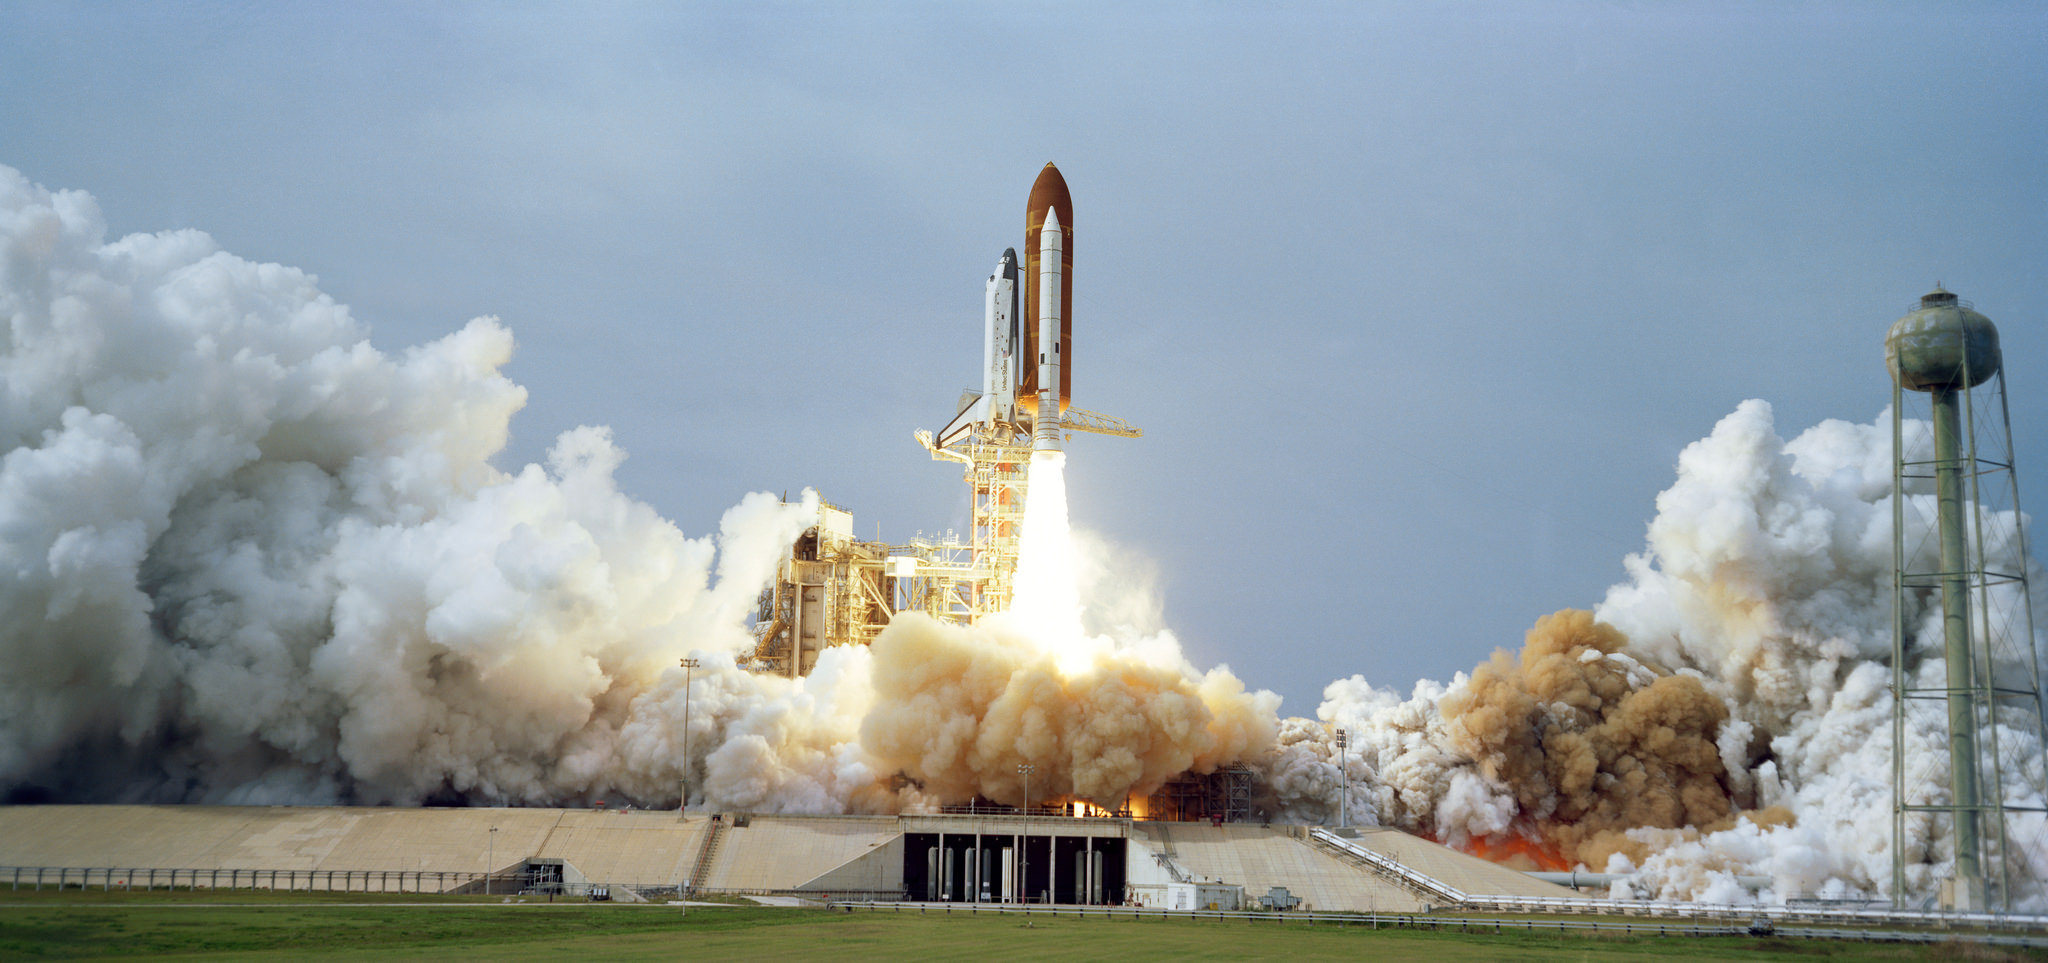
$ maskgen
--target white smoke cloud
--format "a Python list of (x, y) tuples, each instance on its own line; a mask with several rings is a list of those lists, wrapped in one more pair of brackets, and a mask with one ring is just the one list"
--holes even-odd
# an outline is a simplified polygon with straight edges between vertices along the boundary
[(0, 562), (12, 576), (0, 585), (0, 792), (104, 800), (415, 802), (435, 798), (548, 801), (622, 792), (644, 800), (672, 799), (681, 782), (680, 753), (650, 733), (680, 729), (678, 656), (698, 650), (712, 668), (697, 674), (705, 695), (742, 692), (745, 711), (705, 698), (700, 757), (772, 706), (816, 697), (729, 668), (749, 644), (744, 617), (778, 557), (815, 515), (815, 495), (793, 507), (756, 493), (728, 512), (716, 537), (691, 539), (613, 485), (622, 455), (602, 428), (576, 428), (557, 439), (546, 464), (504, 473), (491, 465), (526, 394), (500, 374), (513, 340), (493, 319), (479, 319), (441, 340), (391, 356), (370, 346), (365, 328), (301, 271), (229, 256), (196, 231), (131, 236), (109, 243), (93, 200), (80, 192), (49, 192), (0, 167), (0, 315), (8, 340), (0, 366), (7, 402), (0, 414)]
[[(1815, 895), (1837, 898), (1889, 896), (1891, 874), (1891, 443), (1888, 414), (1865, 426), (1830, 420), (1786, 441), (1778, 437), (1768, 404), (1748, 400), (1681, 455), (1676, 483), (1659, 497), (1646, 551), (1624, 560), (1629, 580), (1614, 587), (1592, 614), (1627, 636), (1626, 648), (1609, 656), (1695, 679), (1729, 711), (1715, 738), (1726, 798), (1743, 815), (1733, 820), (1641, 826), (1595, 847), (1564, 848), (1565, 858), (1597, 856), (1591, 868), (1636, 871), (1635, 895), (1708, 900), (1741, 895), (1736, 876), (1768, 876), (1768, 898)], [(1471, 750), (1464, 719), (1446, 717), (1445, 705), (1460, 706), (1475, 682), (1462, 675), (1445, 688), (1425, 682), (1405, 701), (1356, 677), (1331, 684), (1318, 715), (1353, 731), (1384, 784), (1377, 796), (1383, 820), (1456, 842), (1577, 839), (1550, 822), (1549, 801), (1527, 799), (1528, 781), (1497, 779)], [(1919, 803), (1946, 797), (1946, 714), (1938, 703), (1919, 702), (1907, 714), (1907, 768), (1921, 784)], [(2020, 712), (1986, 731), (2005, 746), (2007, 799), (2019, 805), (2042, 805), (2040, 722)], [(1922, 897), (1949, 871), (1950, 829), (1920, 813), (1912, 819), (1908, 891)], [(1922, 686), (1942, 685), (1938, 615), (1921, 601), (1908, 615), (1913, 670)], [(2048, 841), (2037, 818), (2022, 817), (2010, 841), (2023, 879), (2039, 881), (2048, 862)], [(1553, 705), (1533, 730), (1553, 761), (1562, 737), (1594, 730), (1559, 714)], [(2026, 567), (2033, 585), (2044, 585), (2038, 563), (2019, 557), (2014, 542), (1989, 544), (1994, 564)], [(1911, 489), (1909, 519), (1931, 515), (1929, 493)], [(2009, 597), (1997, 617), (2016, 627), (2027, 602)], [(1908, 422), (1906, 444), (1926, 446), (1926, 425)], [(1999, 671), (2014, 673), (2027, 653), (2008, 654)], [(1640, 673), (1627, 687), (1630, 694), (1649, 692), (1649, 679)], [(2020, 896), (2040, 904), (2039, 883), (2027, 883)], [(2048, 647), (2037, 628), (2033, 650)]]
[[(369, 345), (366, 329), (300, 270), (240, 260), (192, 230), (107, 240), (97, 207), (85, 193), (47, 191), (0, 167), (0, 318), (6, 325), (0, 471), (0, 626), (0, 797), (254, 803), (583, 802), (602, 798), (671, 806), (687, 785), (693, 802), (771, 812), (897, 811), (1005, 791), (1016, 778), (997, 733), (1010, 710), (1056, 715), (1058, 724), (1008, 749), (1044, 762), (1041, 789), (1109, 800), (1190, 767), (1210, 768), (1266, 751), (1278, 697), (1248, 692), (1226, 671), (1196, 672), (1158, 623), (1156, 598), (1134, 590), (1103, 595), (1089, 651), (1117, 652), (1115, 665), (1069, 680), (997, 645), (947, 646), (1011, 693), (956, 720), (981, 731), (994, 781), (934, 771), (907, 785), (862, 742), (863, 724), (877, 714), (877, 689), (915, 696), (904, 674), (931, 651), (932, 627), (907, 618), (875, 650), (832, 650), (800, 681), (751, 674), (736, 667), (753, 648), (745, 620), (791, 542), (819, 517), (815, 492), (794, 506), (754, 493), (726, 512), (715, 537), (690, 538), (613, 483), (623, 454), (600, 427), (564, 432), (541, 466), (493, 467), (526, 394), (501, 374), (514, 342), (494, 319), (480, 318), (441, 340), (391, 356)], [(912, 739), (918, 720), (869, 727)]]

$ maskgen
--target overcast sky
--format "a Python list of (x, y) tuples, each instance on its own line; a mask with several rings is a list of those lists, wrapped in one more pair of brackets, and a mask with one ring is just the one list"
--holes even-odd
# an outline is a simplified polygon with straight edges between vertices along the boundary
[(437, 338), (479, 314), (499, 315), (521, 342), (508, 374), (531, 389), (504, 466), (536, 460), (563, 429), (605, 423), (630, 454), (620, 484), (696, 535), (747, 491), (815, 488), (890, 541), (967, 524), (967, 496), (956, 467), (930, 461), (910, 435), (943, 424), (978, 373), (982, 284), (1004, 247), (1021, 246), (1026, 192), (1042, 163), (1058, 162), (1073, 191), (1076, 227), (1074, 402), (1142, 426), (1143, 440), (1080, 436), (1069, 446), (1073, 518), (1156, 568), (1168, 622), (1201, 666), (1222, 662), (1310, 714), (1326, 681), (1354, 673), (1394, 687), (1467, 669), (1555, 608), (1596, 604), (1642, 536), (1681, 449), (1747, 397), (1771, 400), (1786, 437), (1828, 417), (1870, 422), (1891, 398), (1881, 356), (1885, 329), (1939, 279), (2001, 325), (2026, 506), (2048, 503), (2048, 8), (2038, 3), (1596, 3), (1094, 4), (844, 3), (799, 4), (13, 3), (0, 4), (0, 159), (40, 184), (98, 196), (113, 234), (198, 227), (238, 255), (310, 270), (391, 350)]

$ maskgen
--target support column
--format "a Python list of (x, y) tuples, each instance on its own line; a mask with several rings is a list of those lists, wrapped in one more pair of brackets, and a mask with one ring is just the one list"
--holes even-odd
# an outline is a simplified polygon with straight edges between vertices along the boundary
[(1044, 888), (1033, 896), (1043, 896), (1044, 901), (1050, 904), (1056, 901), (1058, 868), (1056, 852), (1056, 836), (1047, 835), (1047, 851), (1044, 857), (1046, 868), (1046, 882)]
[(1959, 880), (1981, 879), (1977, 772), (1976, 713), (1972, 696), (1974, 680), (1969, 623), (1969, 564), (1963, 520), (1963, 489), (1957, 392), (1951, 388), (1932, 392), (1938, 525), (1950, 752), (1952, 759), (1951, 779), (1956, 840), (1955, 873)]
[(1093, 842), (1093, 835), (1085, 837), (1083, 854), (1084, 870), (1083, 888), (1080, 901), (1085, 905), (1093, 905), (1096, 888)]

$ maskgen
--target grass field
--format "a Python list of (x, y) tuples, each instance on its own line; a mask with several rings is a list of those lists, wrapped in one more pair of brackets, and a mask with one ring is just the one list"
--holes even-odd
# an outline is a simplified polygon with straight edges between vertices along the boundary
[(1968, 945), (1904, 946), (1723, 937), (1707, 938), (1449, 932), (1232, 921), (1058, 919), (956, 914), (833, 913), (816, 910), (611, 905), (508, 903), (498, 899), (338, 894), (199, 893), (103, 894), (0, 892), (0, 960), (76, 960), (181, 957), (211, 960), (580, 960), (742, 960), (821, 962), (834, 959), (1145, 960), (1424, 960), (1440, 962), (1536, 960), (2002, 960), (2048, 959), (2046, 955)]

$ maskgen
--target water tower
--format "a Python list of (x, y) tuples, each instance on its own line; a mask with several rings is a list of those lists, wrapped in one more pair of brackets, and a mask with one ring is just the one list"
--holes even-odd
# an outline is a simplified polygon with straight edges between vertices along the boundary
[[(1943, 824), (1951, 829), (1953, 870), (1939, 881), (1939, 906), (1969, 913), (2005, 908), (2042, 891), (2025, 855), (2042, 847), (2040, 818), (2012, 819), (2017, 812), (2043, 813), (2039, 758), (2043, 719), (2024, 541), (1997, 327), (1986, 317), (1938, 285), (1887, 334), (1886, 354), (1893, 381), (1894, 518), (1893, 717), (1894, 799), (1893, 900), (1907, 903), (1908, 865), (1936, 865), (1946, 854), (1929, 843)], [(1908, 720), (1945, 714), (1945, 753), (1913, 752)], [(1946, 792), (1931, 775), (1943, 757), (1950, 764)], [(2036, 753), (2032, 763), (2014, 753)]]

